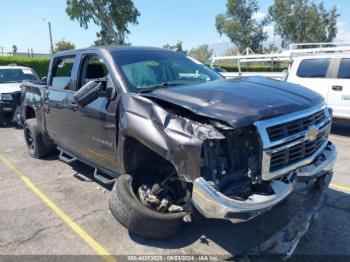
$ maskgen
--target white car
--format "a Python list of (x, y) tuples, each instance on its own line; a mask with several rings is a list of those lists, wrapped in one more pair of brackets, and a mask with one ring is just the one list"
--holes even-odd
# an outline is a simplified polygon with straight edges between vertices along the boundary
[(315, 91), (322, 95), (325, 99), (329, 107), (333, 109), (333, 118), (350, 120), (350, 54), (342, 53), (334, 54), (326, 54), (310, 56), (297, 57), (293, 59), (293, 63), (288, 74), (287, 81), (293, 83), (299, 84)]
[(31, 81), (35, 81), (39, 80), (39, 78), (35, 71), (30, 68), (26, 67), (22, 67), (14, 65), (7, 66), (0, 66), (0, 125), (2, 125), (11, 122), (17, 122), (17, 116), (19, 113), (19, 107), (20, 103), (21, 91), (20, 84), (25, 80)]

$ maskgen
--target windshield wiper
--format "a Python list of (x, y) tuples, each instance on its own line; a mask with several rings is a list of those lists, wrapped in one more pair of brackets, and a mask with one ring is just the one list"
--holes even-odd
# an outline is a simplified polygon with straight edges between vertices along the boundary
[(146, 89), (144, 89), (138, 92), (141, 93), (148, 93), (158, 89), (170, 87), (175, 86), (183, 85), (186, 83), (174, 83), (164, 82), (160, 84), (155, 86), (150, 87)]

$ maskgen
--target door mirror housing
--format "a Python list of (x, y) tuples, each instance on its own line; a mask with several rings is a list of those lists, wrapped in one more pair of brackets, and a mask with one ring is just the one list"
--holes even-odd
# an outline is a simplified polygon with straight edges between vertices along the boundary
[(287, 81), (289, 74), (288, 70), (283, 70), (282, 73), (281, 81)]
[(89, 82), (82, 86), (74, 95), (74, 99), (76, 104), (81, 107), (84, 107), (89, 104), (95, 100), (99, 97), (102, 90), (103, 90), (103, 86), (105, 82), (101, 81), (89, 81)]

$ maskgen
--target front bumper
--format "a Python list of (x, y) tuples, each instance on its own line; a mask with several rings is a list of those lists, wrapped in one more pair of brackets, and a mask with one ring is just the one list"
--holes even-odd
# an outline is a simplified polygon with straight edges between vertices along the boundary
[(17, 115), (18, 115), (20, 111), (19, 108), (20, 104), (18, 102), (0, 101), (0, 124), (4, 122), (16, 122), (17, 120)]
[[(251, 195), (248, 199), (243, 201), (230, 198), (217, 191), (202, 177), (195, 180), (193, 187), (192, 203), (201, 214), (208, 218), (227, 219), (237, 223), (247, 221), (270, 209), (285, 198), (294, 190), (298, 188), (299, 184), (305, 184), (306, 181), (312, 181), (316, 182), (319, 179), (327, 177), (326, 181), (330, 182), (333, 167), (337, 154), (335, 146), (330, 142), (326, 147), (315, 159), (311, 164), (295, 169), (296, 177), (292, 182), (283, 182), (280, 180), (274, 180), (270, 181), (274, 194), (270, 195), (255, 194)], [(290, 179), (294, 174), (289, 174)]]

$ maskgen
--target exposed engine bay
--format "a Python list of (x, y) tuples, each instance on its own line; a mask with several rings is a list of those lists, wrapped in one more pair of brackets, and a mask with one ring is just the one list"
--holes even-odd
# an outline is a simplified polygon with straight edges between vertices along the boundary
[(207, 181), (211, 181), (216, 189), (228, 196), (239, 198), (247, 198), (253, 189), (252, 184), (261, 184), (261, 179), (260, 175), (261, 169), (261, 161), (260, 146), (256, 131), (254, 127), (246, 128), (231, 130), (224, 133), (226, 139), (220, 140), (206, 140), (203, 144), (202, 159), (203, 157), (203, 165), (201, 169), (201, 174)]

